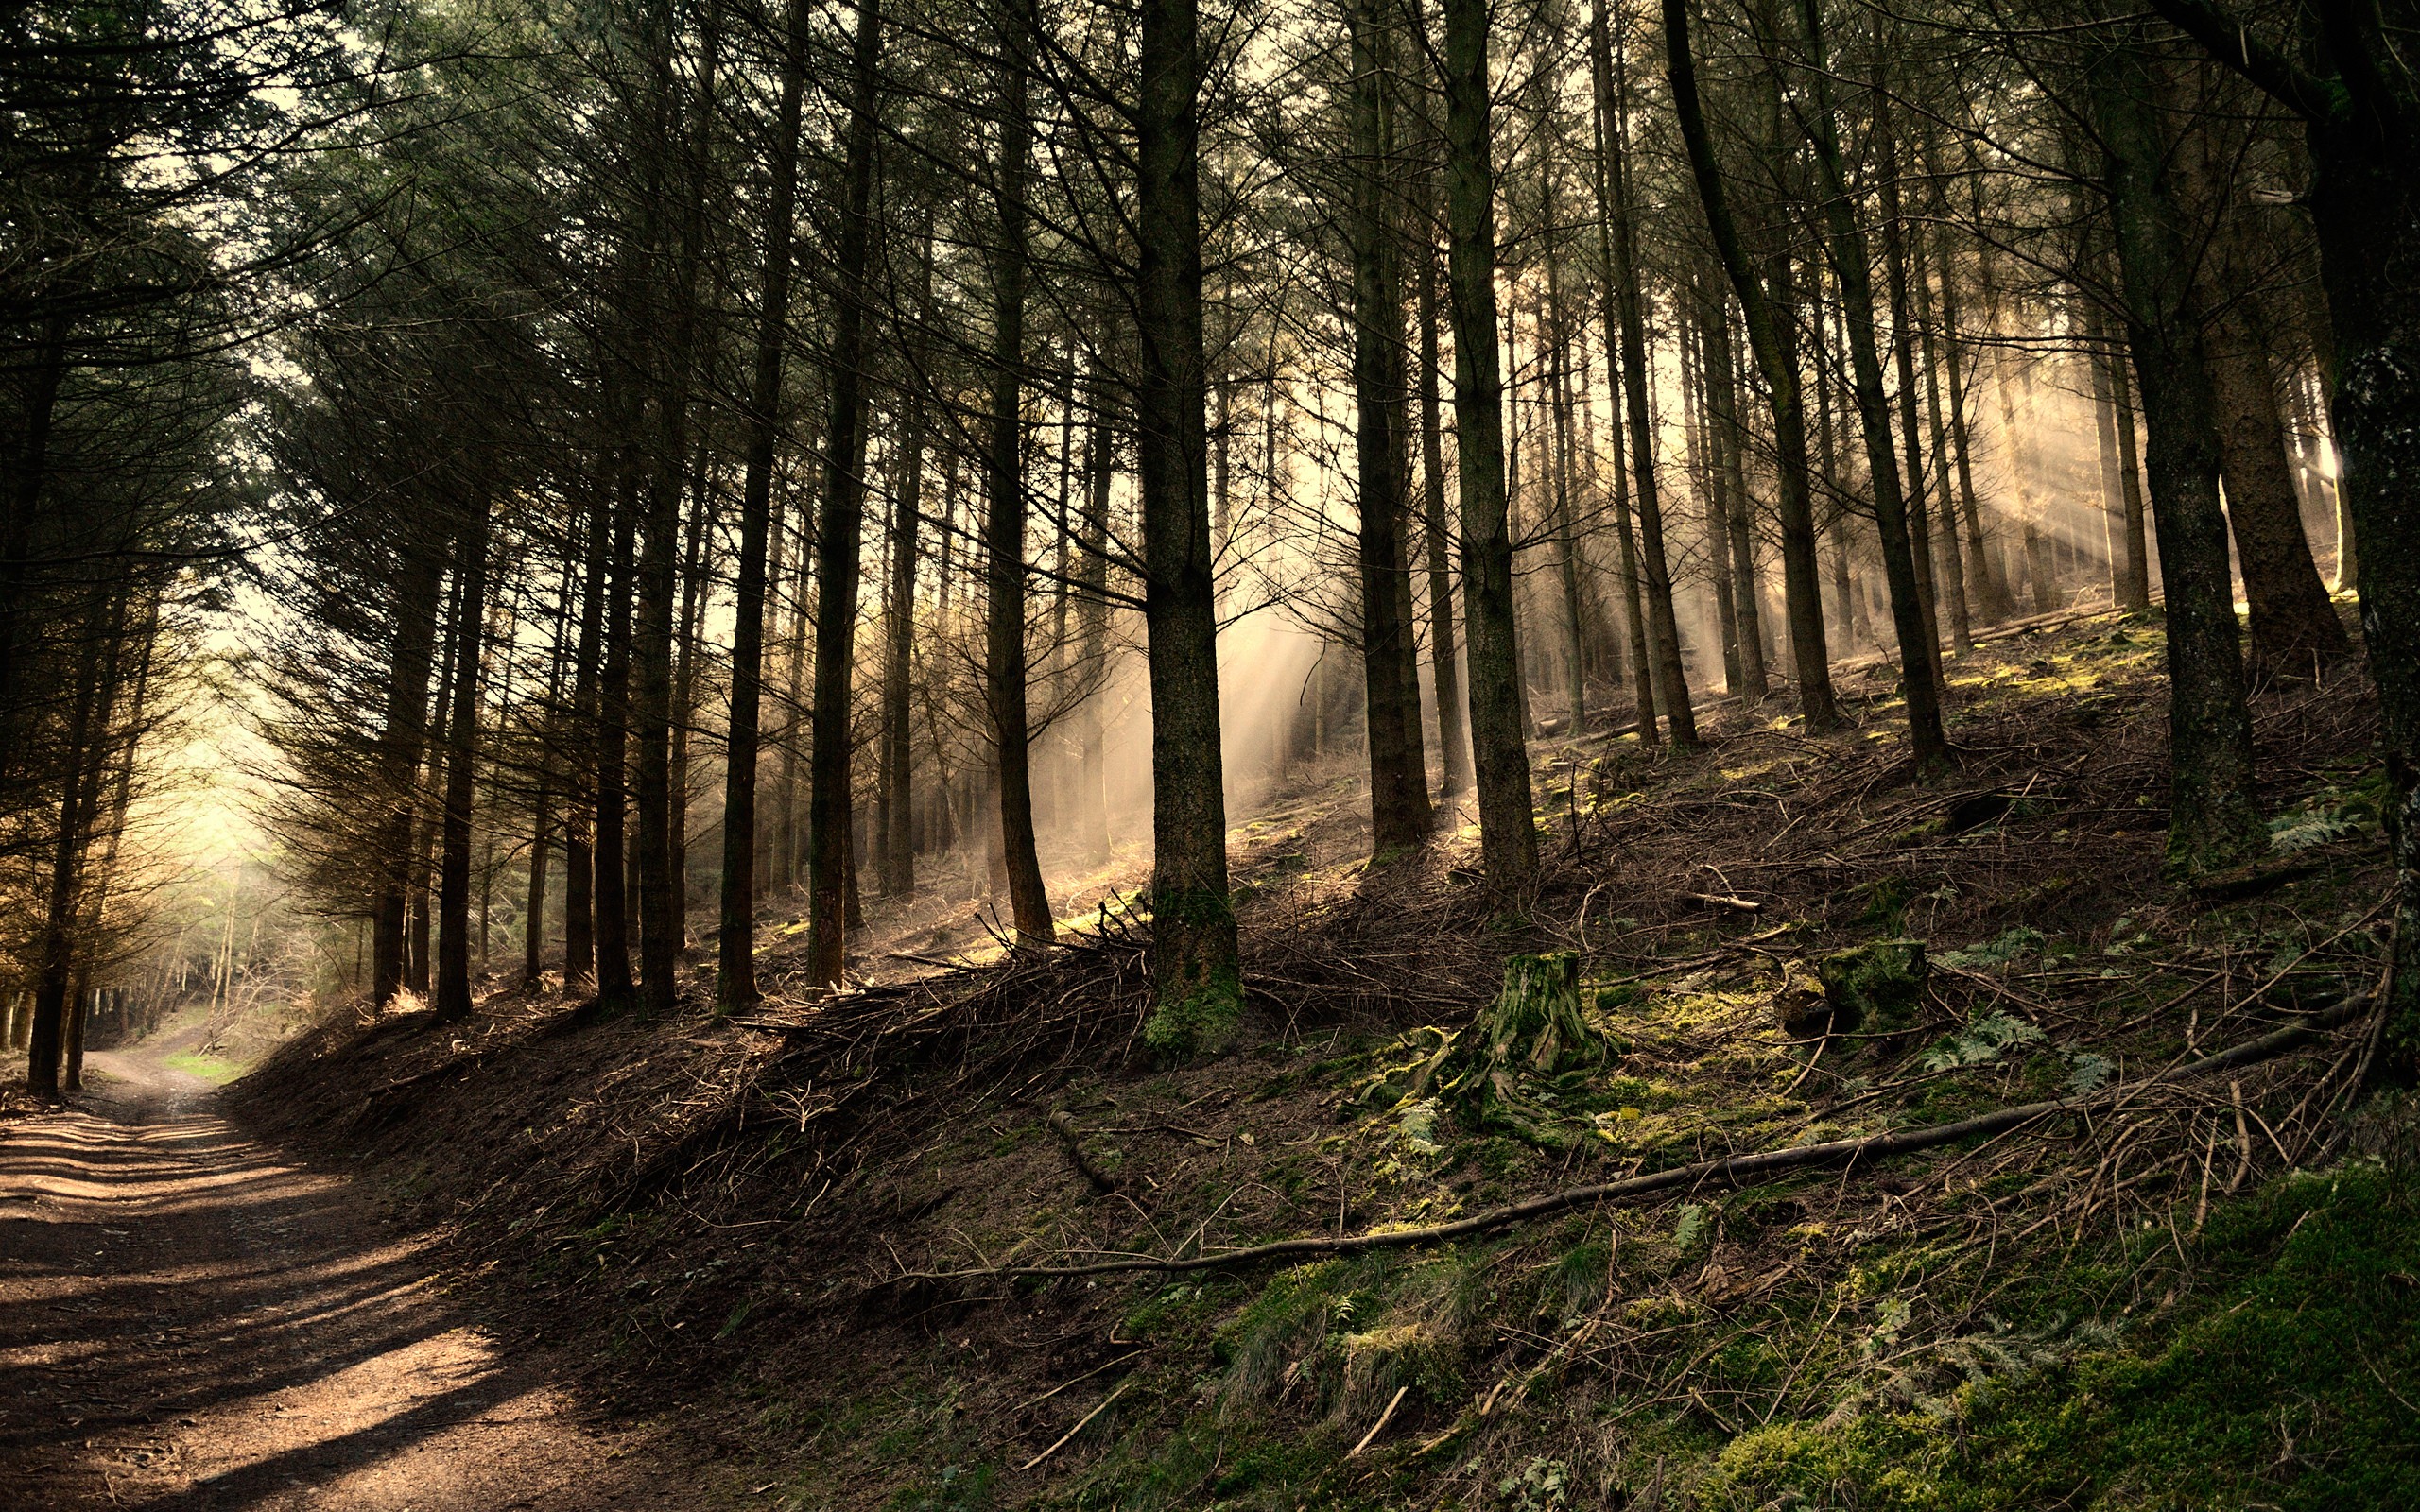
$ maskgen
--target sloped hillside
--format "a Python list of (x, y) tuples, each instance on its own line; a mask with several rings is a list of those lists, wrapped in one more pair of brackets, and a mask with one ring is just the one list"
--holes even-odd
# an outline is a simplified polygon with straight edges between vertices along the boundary
[[(868, 988), (827, 1001), (780, 988), (781, 920), (766, 925), (774, 1001), (738, 1021), (709, 1016), (703, 973), (674, 1022), (589, 1021), (563, 998), (498, 991), (465, 1027), (339, 1016), (237, 1086), (254, 1124), (382, 1182), (403, 1216), (445, 1228), (480, 1301), (506, 1330), (574, 1348), (619, 1411), (674, 1415), (744, 1468), (732, 1494), (780, 1507), (2339, 1507), (2420, 1504), (2420, 1225), (2408, 1105), (2375, 1082), (2368, 997), (2387, 922), (2369, 701), (2358, 682), (2265, 688), (2255, 706), (2277, 845), (2261, 868), (2185, 891), (2161, 879), (2166, 709), (2155, 616), (2100, 616), (1994, 641), (1954, 672), (1956, 777), (1910, 785), (1879, 670), (1846, 690), (1876, 728), (1810, 740), (1772, 707), (1718, 710), (1707, 751), (1651, 754), (1622, 733), (1535, 747), (1547, 876), (1532, 898), (1489, 898), (1474, 880), (1469, 831), (1416, 858), (1371, 867), (1349, 772), (1320, 772), (1235, 834), (1250, 985), (1243, 1047), (1204, 1064), (1157, 1066), (1144, 1050), (1141, 938), (1105, 889), (1060, 950), (959, 971), (893, 957), (878, 913)], [(925, 899), (913, 954), (938, 958), (977, 936)], [(1288, 1253), (1236, 1263), (1223, 1254), (1287, 1240)]]

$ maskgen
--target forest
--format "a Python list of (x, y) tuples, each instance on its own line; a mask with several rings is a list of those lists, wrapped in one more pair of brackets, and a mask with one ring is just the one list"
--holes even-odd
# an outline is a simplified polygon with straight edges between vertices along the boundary
[(2420, 1495), (2420, 84), (2411, 0), (26, 0), (0, 13), (0, 1502), (35, 1508), (2394, 1508)]

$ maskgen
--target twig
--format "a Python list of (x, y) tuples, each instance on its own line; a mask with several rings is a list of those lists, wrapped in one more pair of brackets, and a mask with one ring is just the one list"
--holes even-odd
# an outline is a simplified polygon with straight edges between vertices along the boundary
[(1398, 1406), (1409, 1389), (1409, 1385), (1398, 1387), (1378, 1419), (1347, 1455), (1347, 1459), (1357, 1458), (1391, 1421)]
[(1147, 1350), (1138, 1349), (1127, 1355), (1113, 1359), (1011, 1409), (1011, 1414), (1022, 1412), (1077, 1384), (1118, 1365), (1138, 1357)]
[(1132, 1384), (1132, 1377), (1123, 1381), (1099, 1403), (1080, 1419), (1058, 1440), (1018, 1469), (1022, 1472), (1033, 1469), (1071, 1440), (1115, 1401)]

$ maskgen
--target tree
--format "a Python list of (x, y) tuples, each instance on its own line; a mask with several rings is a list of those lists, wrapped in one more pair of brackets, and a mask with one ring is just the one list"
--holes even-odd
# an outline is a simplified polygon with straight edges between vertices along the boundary
[(1519, 682), (1521, 662), (1513, 597), (1503, 435), (1491, 96), (1486, 0), (1443, 0), (1446, 218), (1449, 236), (1450, 308), (1455, 345), (1455, 387), (1463, 586), (1470, 664), (1470, 729), (1480, 816), (1482, 858), (1490, 886), (1507, 894), (1527, 884), (1537, 869), (1537, 847)]
[(1200, 181), (1201, 36), (1197, 0), (1141, 0), (1136, 105), (1136, 330), (1141, 349), (1135, 427), (1144, 545), (1144, 606), (1152, 719), (1153, 870), (1150, 888), (1152, 973), (1158, 997), (1150, 1038), (1168, 1053), (1223, 1048), (1241, 1012), (1238, 953), (1227, 867), (1213, 550), (1209, 515)]

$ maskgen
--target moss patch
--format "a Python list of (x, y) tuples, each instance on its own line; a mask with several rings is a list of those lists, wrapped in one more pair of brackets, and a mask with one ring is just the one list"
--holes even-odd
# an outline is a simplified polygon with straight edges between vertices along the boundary
[(2255, 1199), (2216, 1214), (2198, 1257), (2220, 1282), (2192, 1320), (2128, 1347), (2081, 1353), (1998, 1388), (1973, 1381), (1927, 1410), (1860, 1414), (1834, 1423), (1765, 1427), (1737, 1438), (1719, 1455), (1700, 1504), (1712, 1508), (1794, 1506), (1928, 1509), (2272, 1507), (2308, 1509), (2420, 1506), (2420, 1199), (2410, 1174), (2362, 1162), (2328, 1176), (2290, 1176)]

